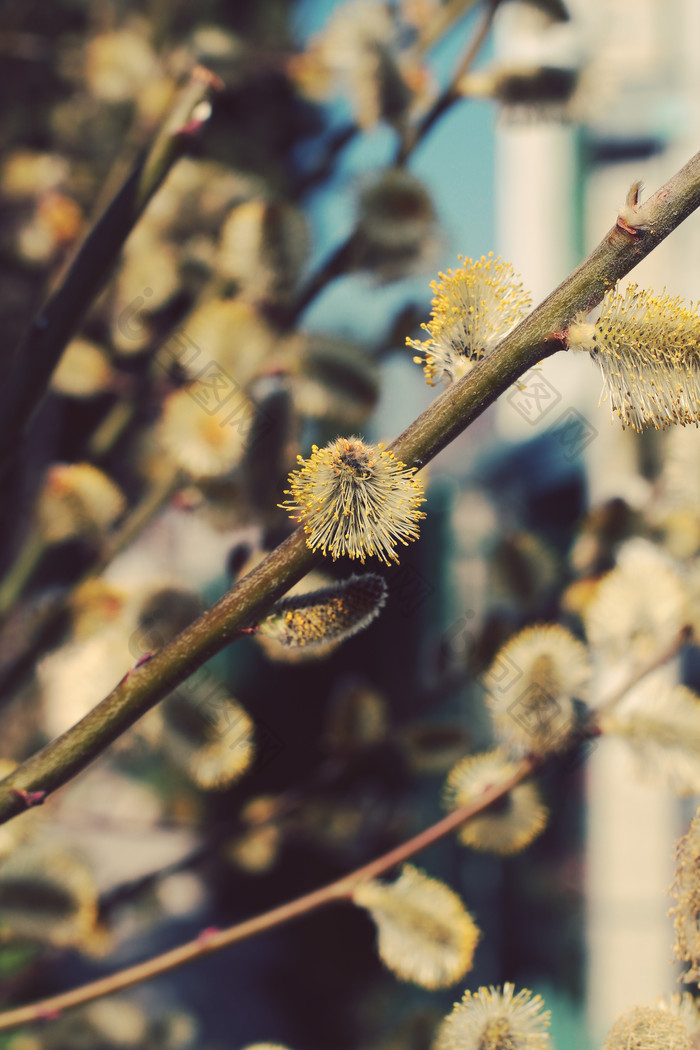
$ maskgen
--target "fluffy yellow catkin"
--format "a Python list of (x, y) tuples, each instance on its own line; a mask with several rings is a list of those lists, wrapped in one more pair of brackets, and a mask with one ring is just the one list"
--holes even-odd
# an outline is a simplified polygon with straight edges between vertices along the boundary
[(64, 851), (34, 847), (19, 850), (3, 863), (0, 873), (0, 924), (4, 936), (41, 942), (59, 947), (80, 946), (88, 940), (97, 922), (98, 892), (91, 871), (82, 861)]
[(255, 757), (254, 726), (249, 714), (215, 682), (203, 678), (191, 679), (168, 697), (161, 706), (160, 712), (162, 721), (161, 744), (164, 752), (192, 781), (202, 791), (220, 791), (229, 787), (248, 771)]
[(677, 864), (675, 878), (670, 892), (675, 898), (677, 903), (670, 913), (674, 918), (675, 938), (674, 953), (679, 960), (690, 963), (690, 968), (681, 976), (685, 983), (700, 982), (700, 812), (697, 811), (687, 833), (677, 842), (676, 853)]
[(545, 754), (565, 748), (570, 740), (576, 721), (574, 699), (586, 699), (591, 669), (586, 647), (565, 628), (558, 624), (540, 624), (526, 628), (508, 641), (498, 653), (484, 680), (487, 692), (487, 702), (499, 743), (512, 754), (521, 755), (530, 753)]
[(434, 292), (430, 322), (421, 326), (429, 335), (423, 342), (407, 338), (407, 345), (423, 354), (414, 358), (415, 362), (423, 365), (427, 384), (434, 386), (443, 378), (455, 382), (468, 372), (476, 362), (486, 356), (529, 311), (532, 301), (518, 281), (511, 265), (490, 254), (476, 261), (459, 255), (461, 267), (438, 274), (440, 280), (430, 284)]
[(545, 1004), (542, 997), (524, 989), (515, 994), (514, 984), (506, 983), (501, 987), (480, 987), (475, 994), (468, 990), (439, 1027), (433, 1050), (549, 1050), (551, 1043), (549, 1034), (550, 1012), (543, 1009)]
[[(517, 785), (502, 799), (467, 821), (458, 829), (457, 836), (461, 843), (474, 849), (501, 855), (510, 855), (519, 852), (529, 845), (545, 828), (549, 812), (542, 802), (537, 785), (531, 781)], [(452, 767), (445, 783), (443, 798), (446, 808), (454, 809), (474, 802), (487, 790), (503, 782), (513, 775), (517, 767), (501, 751), (495, 750), (465, 757)]]
[(635, 1007), (616, 1020), (609, 1032), (602, 1050), (692, 1050), (693, 1045), (687, 1030), (682, 1020), (661, 1009), (645, 1007)]
[(647, 778), (656, 780), (682, 797), (700, 794), (700, 697), (684, 685), (661, 682), (654, 676), (650, 675), (629, 692), (622, 702), (599, 718), (600, 729), (607, 734), (614, 734), (626, 741), (636, 759), (640, 773)]
[(290, 489), (284, 492), (292, 498), (279, 505), (297, 521), (303, 523), (309, 547), (335, 559), (344, 556), (364, 562), (367, 556), (377, 556), (386, 564), (397, 562), (396, 543), (406, 545), (419, 536), (418, 521), (426, 516), (418, 509), (424, 501), (422, 483), (415, 476), (415, 468), (409, 468), (380, 444), (372, 447), (356, 437), (338, 439), (324, 448), (313, 446), (311, 456), (306, 460), (299, 456), (300, 469), (289, 474)]
[(95, 539), (105, 532), (115, 523), (125, 509), (126, 501), (122, 492), (107, 475), (88, 463), (70, 463), (66, 464), (54, 464), (48, 471), (37, 504), (37, 516), (40, 533), (46, 543), (57, 543), (79, 536)]
[(317, 591), (284, 599), (277, 603), (272, 614), (260, 623), (258, 631), (286, 647), (311, 649), (327, 646), (329, 642), (340, 642), (363, 630), (378, 616), (386, 601), (387, 588), (383, 578), (371, 572), (360, 576), (355, 575), (346, 580)]
[(432, 990), (456, 983), (471, 967), (474, 953), (479, 937), (479, 930), (457, 894), (442, 882), (427, 875), (411, 865), (404, 865), (401, 875), (394, 883), (388, 884), (373, 880), (359, 884), (353, 895), (354, 903), (368, 910), (377, 927), (378, 949), (382, 962), (399, 977)]
[(697, 424), (700, 419), (700, 314), (697, 306), (666, 294), (658, 295), (631, 283), (622, 294), (613, 288), (605, 294), (598, 320), (588, 324), (581, 315), (568, 327), (567, 342), (571, 349), (588, 351), (601, 368), (603, 379), (603, 396), (610, 399), (612, 408), (624, 425), (639, 431), (650, 425), (660, 430), (671, 424)]

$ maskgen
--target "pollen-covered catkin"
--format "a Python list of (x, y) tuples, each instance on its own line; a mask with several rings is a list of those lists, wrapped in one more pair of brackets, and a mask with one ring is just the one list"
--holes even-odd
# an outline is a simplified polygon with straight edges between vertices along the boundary
[(524, 629), (502, 647), (485, 677), (488, 704), (499, 743), (512, 754), (519, 755), (530, 753), (545, 754), (564, 749), (569, 743), (576, 721), (575, 700), (587, 698), (591, 666), (586, 647), (565, 628), (558, 624), (538, 624)]
[(441, 280), (431, 283), (434, 294), (430, 321), (421, 327), (429, 334), (425, 341), (407, 339), (407, 345), (421, 353), (413, 359), (424, 367), (426, 383), (434, 387), (443, 377), (449, 382), (457, 381), (494, 348), (503, 337), (530, 311), (531, 299), (517, 279), (512, 266), (491, 254), (476, 261), (459, 255), (461, 267), (438, 274)]
[(309, 547), (335, 559), (344, 556), (364, 562), (367, 556), (377, 556), (386, 564), (398, 562), (397, 543), (405, 545), (419, 537), (418, 521), (426, 516), (418, 509), (424, 501), (422, 483), (415, 476), (415, 468), (406, 466), (380, 443), (376, 446), (368, 445), (356, 437), (338, 439), (324, 448), (313, 446), (312, 455), (306, 460), (298, 456), (300, 467), (289, 476), (290, 489), (284, 493), (292, 498), (279, 505), (297, 521), (303, 523)]
[[(548, 811), (541, 799), (537, 785), (531, 781), (518, 784), (510, 790), (506, 796), (462, 824), (457, 833), (459, 842), (474, 849), (501, 855), (510, 855), (522, 851), (542, 832), (547, 823)], [(517, 767), (499, 750), (463, 757), (451, 770), (446, 780), (443, 797), (446, 808), (452, 810), (477, 801), (486, 791), (507, 780), (515, 773)]]
[(551, 1043), (549, 1034), (550, 1012), (543, 1009), (545, 1004), (542, 997), (524, 988), (515, 995), (514, 984), (506, 983), (501, 987), (480, 987), (475, 994), (468, 990), (439, 1027), (433, 1050), (549, 1050)]
[(613, 288), (603, 298), (599, 320), (588, 324), (583, 316), (577, 317), (568, 329), (567, 342), (571, 349), (586, 350), (601, 368), (603, 379), (603, 394), (624, 425), (640, 431), (649, 425), (661, 430), (674, 423), (682, 425), (700, 422), (700, 314), (697, 306), (666, 294), (658, 295), (631, 283), (622, 294)]
[(286, 647), (313, 649), (344, 640), (362, 630), (374, 620), (385, 604), (387, 593), (386, 582), (379, 576), (372, 573), (351, 576), (349, 579), (314, 592), (297, 595), (278, 602), (271, 614), (260, 623), (258, 631)]
[(445, 987), (455, 983), (471, 968), (474, 953), (479, 937), (479, 930), (457, 894), (442, 882), (407, 864), (396, 882), (388, 884), (375, 880), (360, 883), (353, 893), (353, 902), (368, 911), (377, 926), (378, 950), (383, 962), (400, 978), (430, 989)]
[(700, 982), (700, 812), (696, 812), (687, 833), (677, 842), (676, 853), (677, 862), (675, 879), (670, 891), (677, 901), (670, 913), (674, 918), (675, 939), (674, 950), (677, 959), (690, 964), (690, 968), (682, 975), (682, 980), (687, 983)]

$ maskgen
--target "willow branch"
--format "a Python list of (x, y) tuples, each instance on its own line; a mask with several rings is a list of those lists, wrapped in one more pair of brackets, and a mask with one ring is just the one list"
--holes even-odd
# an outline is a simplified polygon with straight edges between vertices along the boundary
[(102, 216), (89, 232), (60, 283), (34, 319), (15, 352), (9, 378), (0, 391), (0, 465), (7, 462), (45, 393), (51, 376), (64, 349), (77, 330), (87, 310), (108, 277), (128, 236), (148, 203), (177, 160), (185, 151), (194, 133), (208, 117), (207, 101), (213, 92), (221, 87), (219, 79), (202, 67), (196, 67), (190, 79), (150, 149), (136, 165)]
[(332, 903), (351, 899), (358, 884), (381, 875), (454, 831), (467, 820), (481, 812), (534, 772), (538, 764), (535, 759), (523, 759), (509, 778), (487, 790), (476, 800), (455, 810), (433, 825), (388, 852), (340, 879), (258, 916), (222, 930), (206, 931), (193, 940), (143, 962), (82, 986), (36, 1002), (0, 1013), (0, 1032), (37, 1021), (154, 978), (190, 962), (288, 922)]
[[(615, 225), (584, 262), (495, 348), (461, 380), (441, 394), (389, 447), (408, 466), (422, 467), (452, 441), (525, 372), (562, 347), (561, 337), (572, 317), (599, 304), (608, 288), (621, 278), (700, 205), (700, 152), (644, 205), (648, 227), (633, 235)], [(147, 662), (133, 670), (99, 705), (70, 729), (20, 765), (0, 786), (0, 823), (25, 810), (28, 798), (45, 797), (77, 774), (138, 719), (216, 653), (232, 642), (313, 566), (321, 557), (308, 549), (301, 526), (211, 608)]]

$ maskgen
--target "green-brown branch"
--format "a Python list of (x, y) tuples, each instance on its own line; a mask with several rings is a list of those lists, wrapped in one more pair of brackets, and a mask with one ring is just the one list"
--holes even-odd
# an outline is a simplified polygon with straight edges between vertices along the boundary
[[(644, 205), (648, 228), (634, 236), (615, 225), (601, 243), (560, 286), (463, 379), (440, 395), (391, 446), (398, 459), (421, 468), (478, 417), (501, 393), (539, 361), (562, 348), (561, 335), (574, 315), (601, 302), (606, 290), (630, 270), (700, 205), (700, 154), (697, 155)], [(97, 757), (116, 738), (213, 655), (234, 640), (320, 559), (307, 548), (301, 526), (256, 568), (186, 630), (148, 662), (137, 668), (80, 722), (22, 764), (0, 784), (0, 823), (25, 810), (32, 792), (48, 794), (64, 784)]]

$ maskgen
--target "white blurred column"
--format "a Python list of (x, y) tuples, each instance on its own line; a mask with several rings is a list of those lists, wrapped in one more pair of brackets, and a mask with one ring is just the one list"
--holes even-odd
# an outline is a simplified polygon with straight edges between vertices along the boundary
[[(537, 306), (581, 260), (580, 233), (582, 225), (578, 139), (579, 129), (558, 118), (548, 119), (523, 107), (523, 114), (505, 114), (497, 127), (495, 152), (496, 252), (511, 263)], [(500, 7), (495, 26), (495, 64), (500, 65), (565, 65), (568, 55), (573, 65), (579, 49), (575, 29), (570, 25), (543, 27), (541, 13), (529, 5), (509, 4)], [(510, 441), (526, 440), (547, 429), (567, 408), (585, 408), (595, 395), (595, 376), (584, 366), (589, 363), (561, 353), (542, 362), (541, 373), (554, 390), (552, 409), (533, 421), (517, 411), (507, 397), (500, 400), (495, 411), (498, 435)]]
[(587, 844), (586, 867), (588, 962), (588, 1018), (595, 1046), (601, 1040), (617, 1016), (635, 1005), (652, 1005), (658, 996), (679, 990), (672, 958), (673, 930), (668, 911), (673, 901), (667, 896), (674, 872), (673, 844), (681, 832), (677, 799), (655, 784), (641, 781), (623, 741), (612, 739), (602, 740), (589, 759), (587, 785)]
[[(596, 1046), (618, 1014), (634, 1005), (650, 1005), (658, 995), (677, 990), (672, 954), (673, 934), (667, 891), (672, 878), (674, 842), (681, 832), (678, 802), (657, 786), (640, 783), (620, 742), (603, 739), (588, 761), (586, 872), (588, 961), (588, 1016)], [(593, 123), (609, 139), (659, 130), (644, 123), (671, 121), (681, 80), (700, 79), (697, 55), (698, 0), (572, 0), (582, 22), (573, 27), (591, 49), (601, 90)], [(575, 132), (562, 124), (504, 122), (497, 132), (496, 157), (497, 250), (520, 274), (536, 305), (580, 261), (578, 165)], [(635, 451), (628, 447), (628, 435), (611, 435), (609, 405), (597, 406), (601, 378), (585, 355), (559, 354), (543, 363), (541, 372), (560, 394), (559, 406), (535, 428), (515, 412), (506, 395), (498, 405), (498, 431), (509, 440), (525, 439), (550, 426), (559, 409), (571, 405), (583, 412), (600, 433), (585, 454), (595, 497), (608, 498), (616, 493), (635, 501)], [(676, 156), (663, 155), (629, 167), (613, 165), (603, 169), (587, 195), (586, 250), (596, 244), (613, 223), (631, 181), (643, 177), (650, 193), (679, 166)], [(501, 7), (496, 32), (496, 59), (509, 60), (530, 49), (524, 8), (511, 4)], [(650, 272), (673, 274), (682, 253), (678, 243), (665, 254), (654, 253), (644, 265)]]
[(553, 122), (503, 124), (496, 132), (496, 229), (498, 253), (513, 265), (536, 304), (558, 285), (577, 262), (578, 202), (576, 192), (576, 134), (572, 128)]

